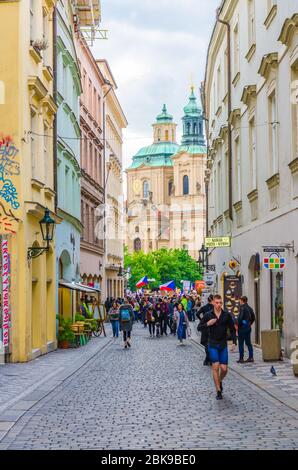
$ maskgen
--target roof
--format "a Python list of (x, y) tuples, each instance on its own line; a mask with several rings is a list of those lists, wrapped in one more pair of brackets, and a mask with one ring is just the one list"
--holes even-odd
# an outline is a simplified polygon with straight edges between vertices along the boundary
[(143, 164), (150, 167), (159, 166), (172, 166), (172, 162), (170, 157), (174, 154), (179, 150), (179, 145), (174, 143), (168, 142), (159, 142), (146, 147), (141, 148), (137, 154), (133, 158), (133, 162), (129, 169), (137, 168)]
[(185, 152), (191, 154), (191, 155), (200, 154), (205, 154), (207, 153), (207, 149), (205, 145), (180, 145), (178, 151), (177, 151), (174, 156), (181, 152)]
[(164, 104), (162, 109), (162, 113), (157, 116), (156, 119), (157, 123), (168, 123), (173, 121), (173, 116), (168, 113), (167, 110), (166, 105)]
[(192, 86), (191, 91), (191, 95), (190, 95), (188, 104), (184, 107), (184, 112), (186, 116), (198, 117), (201, 113), (201, 110), (197, 103), (197, 99), (194, 93), (194, 89)]

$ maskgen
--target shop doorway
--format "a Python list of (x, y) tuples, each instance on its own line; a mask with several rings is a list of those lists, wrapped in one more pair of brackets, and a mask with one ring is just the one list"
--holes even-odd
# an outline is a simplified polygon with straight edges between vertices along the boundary
[(255, 321), (255, 343), (260, 346), (260, 281), (259, 279), (255, 279), (254, 284), (254, 293)]
[(280, 329), (281, 343), (281, 347), (284, 351), (285, 347), (284, 324), (284, 271), (276, 271), (270, 270), (271, 298), (271, 329)]

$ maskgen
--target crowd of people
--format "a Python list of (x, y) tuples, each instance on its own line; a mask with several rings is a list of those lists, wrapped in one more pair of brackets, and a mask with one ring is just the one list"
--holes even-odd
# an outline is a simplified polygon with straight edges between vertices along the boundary
[[(113, 334), (115, 338), (119, 336), (119, 330), (123, 332), (124, 348), (131, 348), (131, 333), (134, 322), (141, 322), (148, 331), (150, 338), (172, 335), (177, 336), (179, 345), (182, 345), (184, 340), (191, 335), (190, 323), (199, 318), (198, 330), (201, 334), (201, 344), (205, 347), (206, 356), (204, 360), (204, 365), (211, 365), (217, 400), (221, 400), (223, 396), (223, 381), (228, 371), (228, 340), (232, 339), (233, 344), (230, 351), (234, 351), (238, 339), (239, 351), (239, 359), (237, 363), (254, 362), (251, 338), (251, 327), (255, 320), (254, 312), (248, 304), (248, 299), (244, 295), (240, 300), (240, 312), (237, 319), (223, 309), (223, 301), (220, 295), (210, 295), (207, 304), (202, 306), (200, 296), (195, 292), (188, 295), (176, 295), (162, 297), (158, 292), (148, 295), (134, 293), (124, 299), (116, 299), (108, 298), (105, 303), (106, 312), (112, 326)], [(244, 362), (244, 342), (248, 348), (249, 358)]]

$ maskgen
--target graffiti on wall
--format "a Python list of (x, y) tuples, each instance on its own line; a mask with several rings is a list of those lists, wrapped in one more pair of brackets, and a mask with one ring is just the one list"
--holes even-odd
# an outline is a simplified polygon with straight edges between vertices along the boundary
[(14, 144), (11, 136), (6, 136), (0, 135), (0, 233), (10, 232), (11, 233), (15, 233), (13, 226), (14, 223), (19, 221), (12, 211), (17, 210), (20, 206), (17, 189), (11, 178), (20, 175), (20, 166), (17, 158), (19, 151)]

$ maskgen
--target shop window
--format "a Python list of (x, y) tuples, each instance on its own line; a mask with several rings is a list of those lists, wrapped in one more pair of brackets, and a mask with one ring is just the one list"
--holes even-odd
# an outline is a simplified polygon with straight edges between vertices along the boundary
[(284, 348), (284, 275), (283, 271), (270, 271), (271, 275), (271, 329), (279, 329), (281, 334), (281, 338), (282, 348)]

